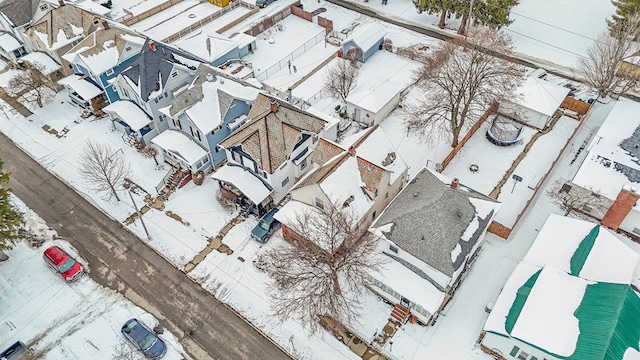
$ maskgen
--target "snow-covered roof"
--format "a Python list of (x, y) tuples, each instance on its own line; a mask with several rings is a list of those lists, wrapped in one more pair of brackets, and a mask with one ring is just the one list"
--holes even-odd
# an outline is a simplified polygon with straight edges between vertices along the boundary
[(357, 157), (353, 156), (347, 156), (345, 160), (330, 174), (319, 183), (320, 187), (332, 203), (340, 206), (353, 197), (345, 209), (352, 211), (356, 220), (360, 220), (371, 208), (374, 202), (365, 193), (363, 189), (365, 185), (362, 180), (360, 174)]
[(212, 31), (209, 33), (199, 33), (188, 38), (182, 38), (172, 44), (182, 50), (190, 53), (210, 63), (233, 50), (238, 48), (238, 41)]
[[(572, 181), (575, 184), (587, 188), (591, 188), (607, 198), (614, 200), (622, 188), (629, 189), (640, 189), (640, 124), (640, 103), (620, 97), (615, 104), (596, 135), (592, 137), (592, 142), (589, 146), (587, 155)], [(640, 209), (640, 205), (636, 205), (635, 210)]]
[(176, 130), (167, 130), (150, 140), (155, 144), (181, 158), (185, 160), (190, 165), (195, 163), (207, 155), (207, 152), (201, 147), (181, 132)]
[(389, 171), (390, 171), (390, 183), (395, 182), (398, 177), (406, 173), (407, 165), (400, 155), (391, 143), (381, 127), (377, 126), (371, 131), (367, 131), (358, 133), (344, 139), (341, 143), (342, 146), (347, 148), (357, 142), (356, 151), (356, 155)]
[(529, 76), (523, 84), (514, 92), (520, 96), (514, 102), (522, 106), (543, 114), (548, 116), (552, 116), (570, 91), (570, 89), (535, 77)]
[[(581, 278), (572, 276), (552, 267), (539, 267), (521, 263), (516, 268), (504, 286), (485, 324), (484, 330), (516, 338), (563, 357), (572, 355), (576, 349), (576, 345), (580, 334), (579, 321), (574, 314), (580, 305), (589, 282)], [(526, 287), (531, 289), (513, 326), (507, 326), (507, 319), (519, 294), (519, 289), (528, 282), (535, 282)]]
[(61, 69), (61, 65), (59, 64), (47, 54), (39, 51), (35, 51), (21, 57), (21, 59), (35, 65), (37, 64), (42, 67), (42, 71), (47, 75)]
[(86, 0), (84, 1), (78, 2), (74, 5), (76, 6), (83, 9), (101, 16), (105, 16), (111, 12), (111, 10), (110, 9), (91, 0)]
[(171, 0), (147, 0), (141, 1), (136, 3), (124, 10), (134, 16), (139, 15), (153, 8), (162, 4), (169, 3)]
[(187, 115), (200, 130), (205, 134), (210, 132), (221, 124), (222, 120), (222, 115), (220, 109), (218, 93), (218, 88), (214, 82), (205, 82), (201, 84), (202, 95), (202, 99), (191, 107), (185, 111)]
[(382, 38), (387, 34), (384, 28), (380, 23), (374, 21), (357, 26), (352, 33), (344, 42), (354, 41), (353, 42), (364, 51), (366, 51), (374, 45)]
[(90, 100), (95, 97), (101, 94), (103, 91), (95, 85), (78, 75), (74, 74), (59, 80), (58, 83), (64, 85), (69, 86), (74, 91), (81, 97), (85, 100)]
[(211, 178), (223, 181), (231, 184), (241, 191), (245, 196), (255, 204), (260, 204), (273, 192), (258, 178), (252, 173), (239, 166), (226, 164), (211, 175)]
[(0, 35), (0, 47), (7, 52), (11, 52), (21, 47), (22, 45), (15, 37), (8, 33), (3, 33), (1, 34)]
[(418, 69), (421, 65), (419, 62), (408, 59), (389, 52), (381, 52), (379, 51), (370, 57), (366, 63), (360, 65), (360, 73), (358, 77), (356, 88), (350, 92), (346, 100), (347, 102), (371, 112), (376, 113), (386, 105), (403, 90), (413, 83), (412, 75), (414, 70)]
[[(637, 253), (618, 239), (605, 228), (586, 221), (551, 214), (539, 232), (535, 241), (522, 261), (538, 267), (550, 265), (560, 270), (570, 273), (572, 267), (581, 265), (579, 276), (591, 281), (607, 282), (628, 284), (632, 282), (636, 266), (640, 257)], [(584, 239), (591, 233), (595, 237), (592, 239)], [(589, 250), (581, 253), (578, 248)]]
[(114, 114), (128, 125), (133, 130), (137, 131), (148, 125), (151, 121), (151, 119), (145, 112), (132, 102), (127, 100), (117, 100), (102, 109), (106, 112)]

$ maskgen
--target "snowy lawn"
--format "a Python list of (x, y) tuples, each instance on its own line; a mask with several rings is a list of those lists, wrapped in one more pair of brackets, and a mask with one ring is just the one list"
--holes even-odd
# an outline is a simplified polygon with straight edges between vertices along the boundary
[[(0, 297), (2, 304), (0, 308), (0, 320), (3, 324), (3, 331), (0, 331), (0, 351), (17, 341), (21, 341), (33, 348), (37, 357), (54, 360), (69, 359), (114, 359), (119, 351), (132, 349), (120, 332), (121, 326), (130, 318), (137, 318), (153, 329), (159, 322), (150, 314), (136, 306), (119, 294), (96, 283), (87, 276), (82, 277), (76, 283), (68, 284), (46, 266), (42, 258), (43, 251), (49, 246), (56, 245), (64, 249), (90, 270), (90, 264), (80, 258), (74, 248), (68, 242), (61, 240), (48, 240), (39, 248), (33, 249), (24, 242), (17, 243), (13, 250), (8, 251), (9, 260), (0, 263), (0, 270), (5, 276), (0, 277)], [(52, 239), (55, 234), (39, 217), (18, 200), (14, 199), (24, 213), (27, 227), (44, 238)], [(161, 336), (167, 345), (168, 351), (164, 359), (181, 359), (185, 356), (182, 347), (171, 333), (165, 331)], [(132, 359), (143, 359), (139, 353), (134, 352)]]

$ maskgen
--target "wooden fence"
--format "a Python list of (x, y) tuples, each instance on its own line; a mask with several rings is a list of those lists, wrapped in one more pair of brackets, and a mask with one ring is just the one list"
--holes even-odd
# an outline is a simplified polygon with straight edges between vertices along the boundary
[(560, 107), (573, 111), (579, 114), (579, 115), (583, 115), (587, 113), (591, 107), (590, 103), (571, 97), (566, 97), (561, 104)]
[(126, 10), (124, 10), (126, 14), (123, 19), (122, 23), (128, 26), (130, 26), (145, 19), (158, 13), (174, 5), (183, 1), (184, 0), (167, 0), (167, 1), (156, 6), (135, 16), (131, 13)]
[(493, 102), (490, 106), (475, 124), (471, 127), (467, 133), (451, 151), (445, 158), (441, 163), (441, 168), (437, 171), (442, 172), (455, 156), (457, 153), (475, 133), (489, 116), (497, 111), (499, 105), (497, 102)]

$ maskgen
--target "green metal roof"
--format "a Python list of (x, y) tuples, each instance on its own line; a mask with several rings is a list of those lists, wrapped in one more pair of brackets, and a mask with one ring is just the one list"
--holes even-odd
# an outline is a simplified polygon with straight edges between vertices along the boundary
[(581, 242), (575, 251), (570, 261), (570, 274), (574, 276), (579, 276), (580, 272), (584, 266), (585, 262), (591, 251), (594, 245), (595, 241), (599, 234), (599, 230), (600, 226), (597, 224)]
[(510, 334), (514, 327), (528, 297), (531, 290), (539, 276), (541, 272), (541, 268), (533, 274), (518, 290), (516, 294), (516, 297), (507, 315), (505, 322), (505, 328), (506, 332)]
[(592, 359), (615, 360), (622, 360), (625, 352), (629, 347), (639, 351), (640, 331), (640, 299), (630, 286), (626, 284), (602, 283), (588, 285), (582, 301), (575, 314), (579, 321), (580, 332), (574, 353), (565, 359), (576, 360)]

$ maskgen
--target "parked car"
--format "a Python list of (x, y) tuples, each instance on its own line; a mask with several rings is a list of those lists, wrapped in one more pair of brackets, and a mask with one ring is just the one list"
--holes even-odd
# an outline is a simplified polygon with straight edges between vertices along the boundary
[(58, 246), (51, 246), (44, 251), (43, 258), (46, 264), (56, 273), (69, 283), (78, 280), (84, 273), (84, 267)]
[(276, 0), (256, 0), (256, 5), (261, 8), (265, 8), (268, 5), (274, 2)]
[(261, 218), (256, 226), (252, 229), (251, 236), (258, 241), (264, 243), (268, 240), (270, 236), (281, 224), (275, 219), (274, 220), (274, 215), (278, 212), (278, 208), (273, 208), (268, 212)]
[(18, 341), (0, 353), (0, 359), (5, 360), (17, 360), (31, 358), (32, 352), (22, 341)]
[(124, 336), (149, 359), (160, 359), (165, 355), (167, 348), (163, 340), (157, 336), (157, 334), (140, 321), (134, 318), (129, 320), (122, 326), (121, 331)]

